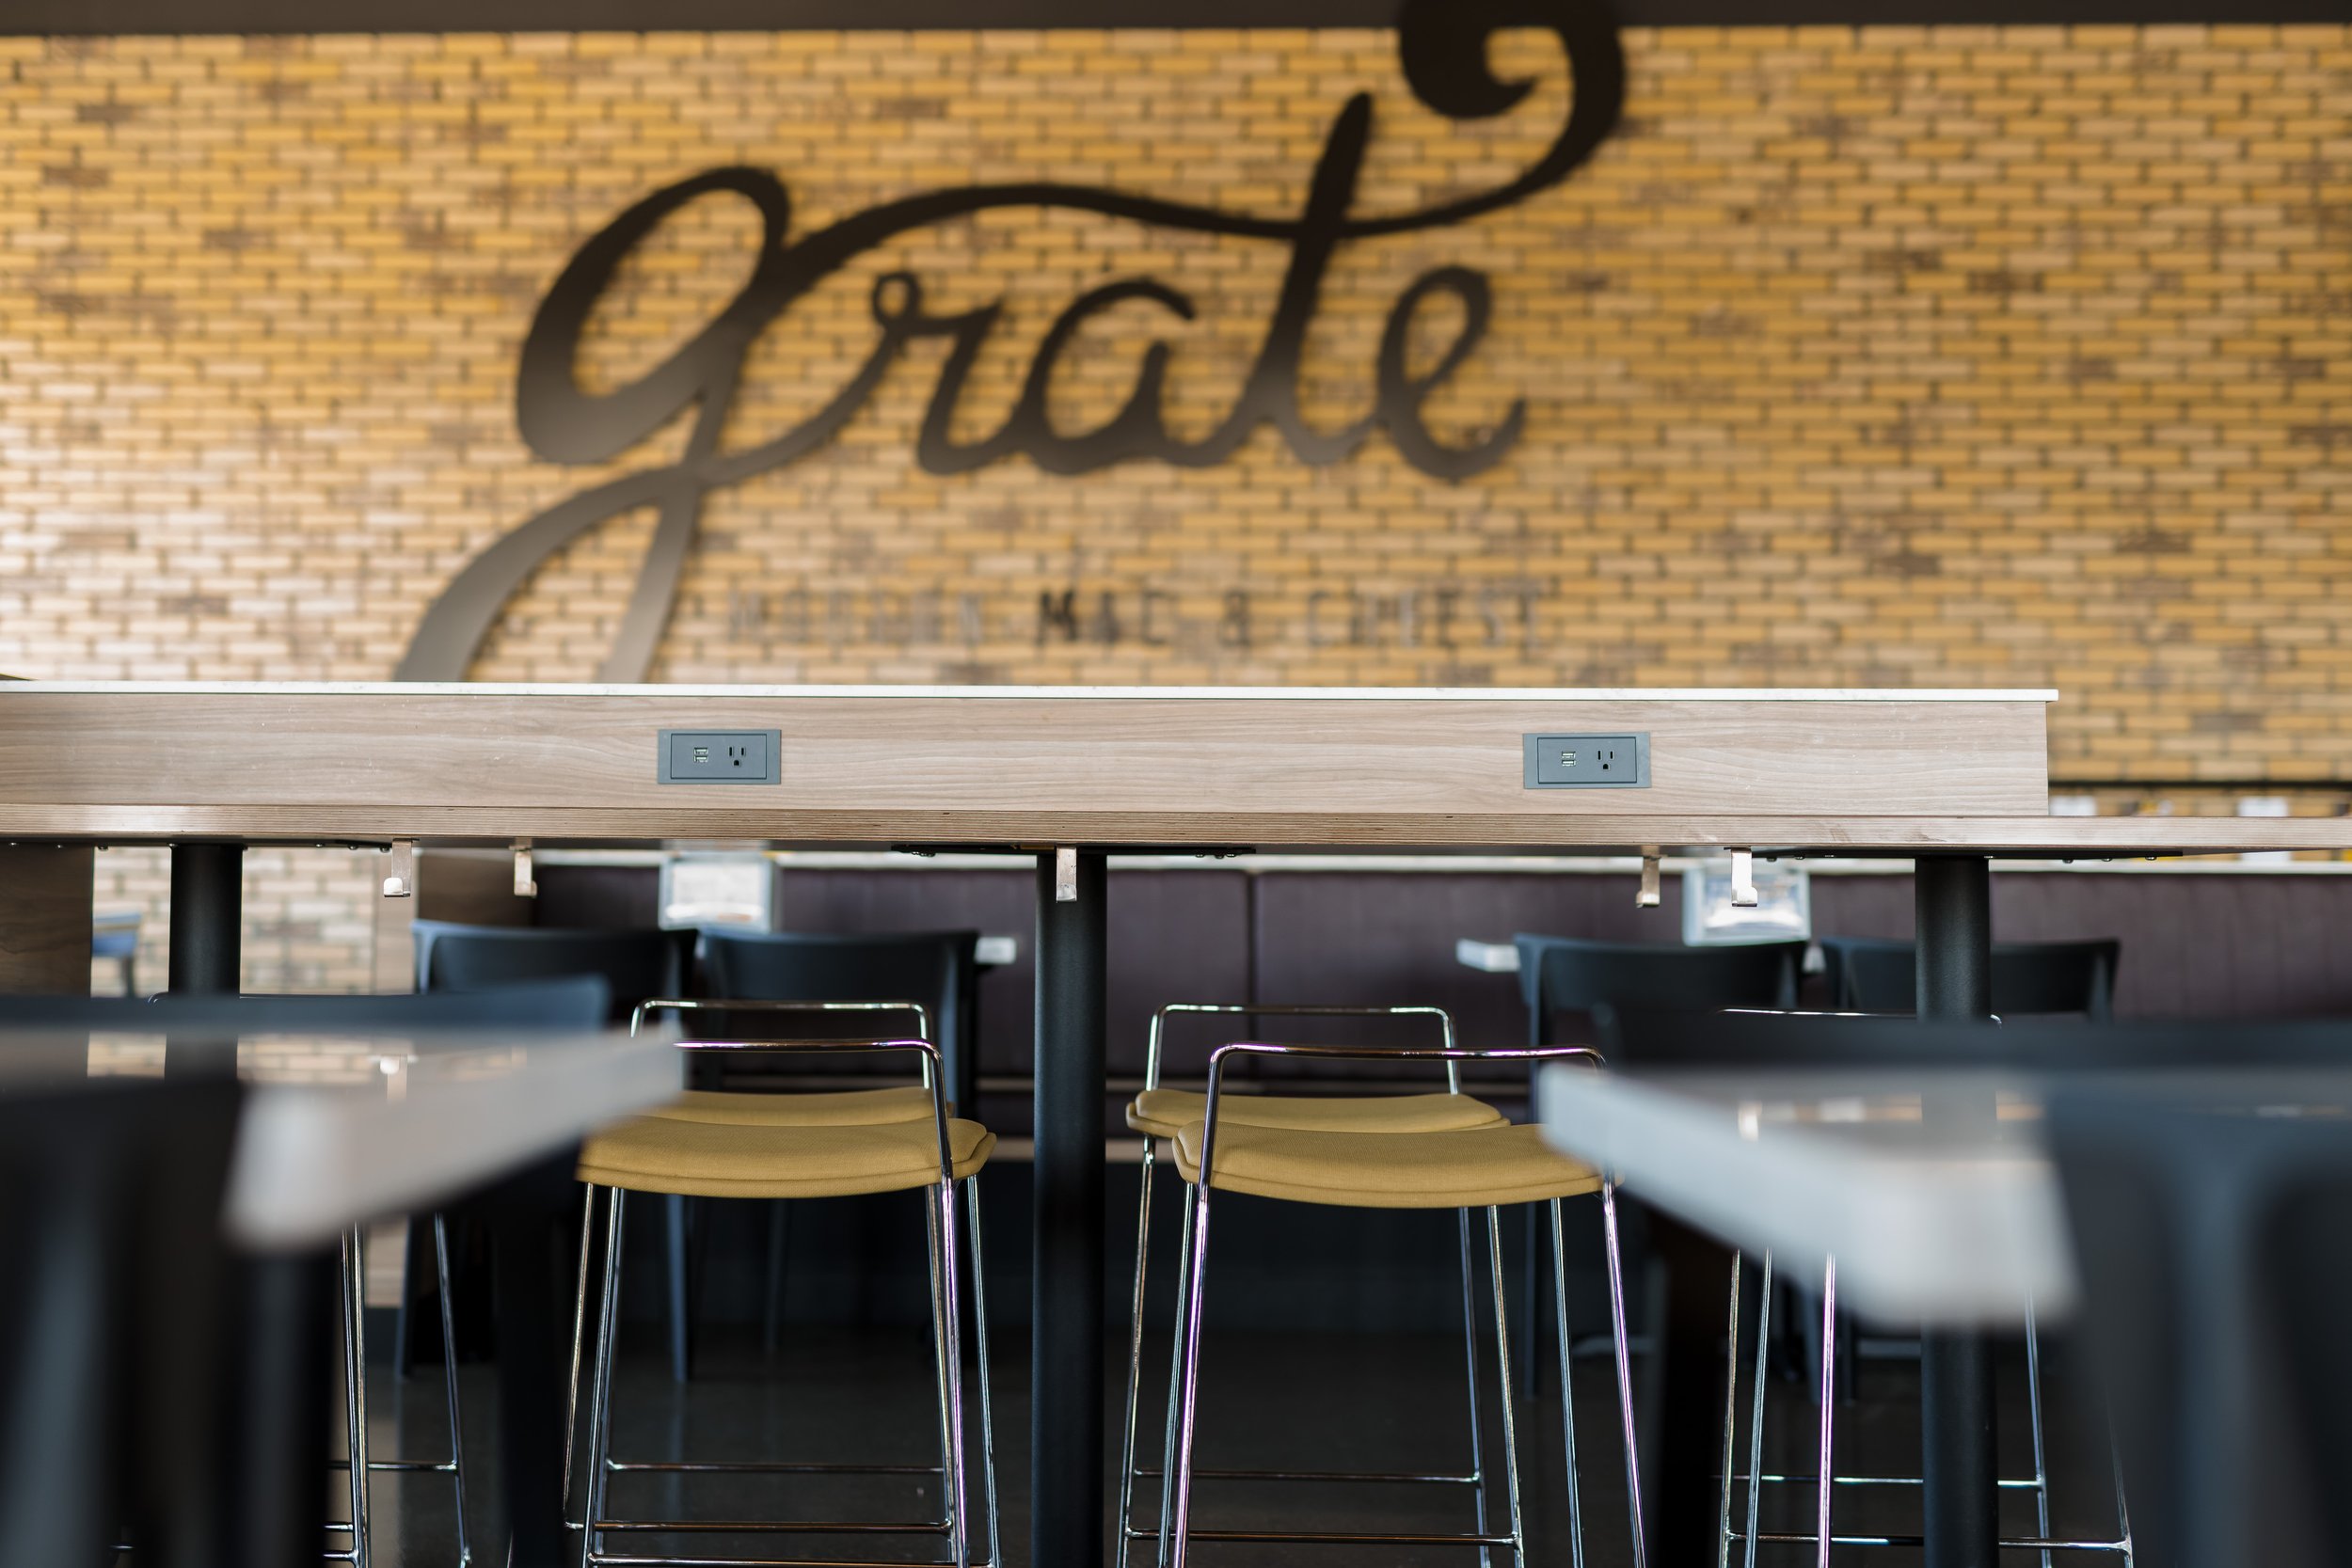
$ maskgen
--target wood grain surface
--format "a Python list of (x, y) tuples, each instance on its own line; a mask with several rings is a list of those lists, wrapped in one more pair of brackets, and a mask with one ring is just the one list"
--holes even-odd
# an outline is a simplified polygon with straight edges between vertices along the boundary
[(88, 993), (95, 848), (87, 844), (65, 847), (0, 844), (0, 993)]
[[(423, 837), (553, 842), (724, 837), (791, 843), (1550, 844), (1719, 842), (1696, 819), (2016, 817), (2046, 810), (2044, 705), (2039, 699), (1770, 699), (1465, 697), (1455, 700), (1119, 695), (893, 695), (430, 689), (49, 689), (27, 682), (0, 689), (0, 832), (72, 836)], [(1650, 788), (1528, 790), (1522, 781), (1524, 734), (1632, 732), (1651, 736)], [(782, 783), (772, 786), (658, 784), (656, 734), (663, 728), (773, 729), (782, 732)]]
[[(45, 686), (0, 686), (0, 837), (124, 843), (188, 838), (370, 843), (408, 836), (439, 844), (639, 844), (714, 839), (790, 846), (1089, 845), (1182, 847), (1629, 849), (1727, 847), (1901, 855), (1941, 847), (2020, 854), (2120, 855), (2352, 847), (2352, 818), (2092, 818), (2047, 816), (2042, 702), (2037, 694), (1824, 693), (1607, 695), (1140, 692), (551, 688)], [(1632, 731), (1653, 736), (1649, 789), (1526, 790), (1520, 763), (1523, 733)], [(783, 783), (772, 786), (659, 785), (654, 776), (660, 728), (770, 728), (783, 732)]]

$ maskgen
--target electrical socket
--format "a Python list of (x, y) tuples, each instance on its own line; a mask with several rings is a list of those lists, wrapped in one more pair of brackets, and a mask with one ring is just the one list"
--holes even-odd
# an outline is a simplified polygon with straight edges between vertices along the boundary
[(1610, 734), (1529, 734), (1524, 736), (1524, 786), (1530, 788), (1584, 787), (1649, 787), (1649, 736), (1645, 731)]
[(781, 734), (776, 730), (662, 730), (658, 733), (658, 782), (663, 784), (771, 784), (780, 783)]

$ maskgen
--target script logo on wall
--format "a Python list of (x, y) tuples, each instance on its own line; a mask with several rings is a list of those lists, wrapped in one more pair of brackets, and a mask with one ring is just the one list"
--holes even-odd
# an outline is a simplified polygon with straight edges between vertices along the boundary
[[(670, 615), (705, 496), (814, 452), (851, 419), (910, 343), (944, 338), (949, 348), (914, 441), (924, 469), (948, 475), (1021, 454), (1049, 473), (1074, 475), (1137, 459), (1201, 468), (1228, 459), (1260, 426), (1273, 424), (1298, 460), (1319, 466), (1348, 458), (1378, 429), (1412, 467), (1445, 481), (1466, 480), (1501, 461), (1522, 431), (1525, 404), (1516, 401), (1485, 437), (1458, 447), (1440, 442), (1422, 421), (1422, 405), (1472, 354), (1493, 313), (1486, 276), (1456, 264), (1425, 271), (1394, 300), (1375, 359), (1374, 411), (1336, 431), (1310, 427), (1297, 404), (1302, 351), (1325, 274), (1339, 245), (1451, 226), (1508, 207), (1558, 184), (1588, 159), (1615, 126), (1624, 97), (1624, 59), (1613, 22), (1586, 0), (1407, 0), (1398, 24), (1401, 66), (1417, 100), (1454, 120), (1497, 117), (1519, 103), (1533, 84), (1496, 79), (1486, 65), (1488, 36), (1505, 26), (1542, 26), (1558, 35), (1570, 62), (1572, 99), (1564, 125), (1541, 157), (1503, 185), (1411, 212), (1358, 215), (1353, 203), (1373, 122), (1370, 95), (1353, 95), (1332, 122), (1302, 210), (1293, 217), (1230, 212), (1102, 188), (1046, 182), (981, 186), (913, 195), (868, 209), (795, 240), (789, 237), (790, 197), (771, 172), (744, 166), (713, 169), (647, 196), (582, 245), (542, 301), (522, 349), (516, 387), (519, 434), (539, 457), (562, 464), (607, 463), (652, 436), (691, 405), (696, 412), (681, 456), (575, 494), (501, 537), (467, 565), (428, 610), (395, 673), (402, 680), (461, 680), (512, 594), (551, 555), (597, 525), (640, 507), (657, 508), (657, 527), (600, 680), (643, 680)], [(900, 271), (878, 278), (870, 304), (877, 333), (869, 353), (832, 399), (799, 426), (753, 448), (723, 452), (719, 438), (754, 342), (818, 284), (864, 253), (918, 228), (998, 208), (1081, 211), (1141, 224), (1287, 245), (1289, 261), (1255, 360), (1225, 420), (1197, 441), (1171, 436), (1160, 414), (1168, 347), (1156, 340), (1144, 350), (1133, 392), (1110, 420), (1080, 433), (1057, 431), (1047, 417), (1047, 387), (1063, 348), (1088, 319), (1126, 301), (1145, 301), (1189, 321), (1195, 306), (1180, 289), (1150, 277), (1121, 278), (1084, 293), (1064, 309), (1041, 340), (1011, 414), (993, 435), (961, 443), (950, 436), (965, 381), (1003, 304), (950, 314), (928, 312), (921, 279)], [(724, 191), (749, 199), (764, 223), (757, 261), (740, 293), (692, 339), (639, 379), (602, 394), (581, 389), (574, 368), (584, 327), (625, 257), (667, 215), (701, 197)], [(1406, 368), (1406, 334), (1423, 302), (1447, 293), (1460, 304), (1463, 324), (1437, 362), (1417, 375)]]

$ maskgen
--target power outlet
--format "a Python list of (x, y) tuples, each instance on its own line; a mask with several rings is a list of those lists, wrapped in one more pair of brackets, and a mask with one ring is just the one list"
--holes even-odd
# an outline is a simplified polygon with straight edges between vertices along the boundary
[(1649, 784), (1649, 736), (1645, 732), (1609, 734), (1531, 734), (1524, 736), (1524, 784), (1527, 788), (1586, 787), (1647, 787)]
[(735, 730), (727, 731), (663, 730), (659, 732), (658, 782), (663, 784), (773, 784), (780, 783), (781, 734), (775, 730)]

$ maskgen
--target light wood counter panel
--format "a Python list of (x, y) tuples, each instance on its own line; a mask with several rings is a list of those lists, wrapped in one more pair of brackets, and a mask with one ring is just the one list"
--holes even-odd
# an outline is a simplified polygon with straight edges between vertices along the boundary
[(0, 993), (87, 991), (89, 987), (94, 849), (89, 844), (58, 847), (0, 844)]
[(802, 847), (978, 846), (1035, 849), (1064, 844), (1172, 849), (1519, 849), (1631, 854), (1649, 845), (1668, 851), (1749, 847), (1761, 852), (1912, 856), (1940, 849), (2023, 858), (2050, 858), (2352, 849), (2352, 818), (2115, 817), (1823, 817), (1563, 816), (1555, 818), (1326, 816), (1299, 814), (1257, 816), (1188, 814), (976, 813), (909, 815), (702, 814), (688, 823), (642, 810), (537, 811), (287, 806), (156, 808), (0, 806), (0, 838), (124, 844), (214, 838), (257, 843), (380, 844), (397, 837), (441, 845), (495, 846), (521, 835), (538, 845), (658, 846), (678, 842)]
[[(1698, 819), (1787, 820), (1761, 839), (1814, 838), (1798, 821), (2029, 816), (2046, 811), (2045, 693), (1486, 693), (961, 689), (54, 686), (0, 686), (0, 832), (25, 836), (507, 839), (597, 841), (720, 837), (787, 843), (1138, 843), (1167, 845), (1546, 845), (1725, 841)], [(1650, 736), (1649, 788), (1528, 789), (1522, 779), (1524, 734), (1636, 732)], [(774, 785), (664, 785), (656, 782), (657, 733), (662, 728), (780, 730), (783, 782)]]

